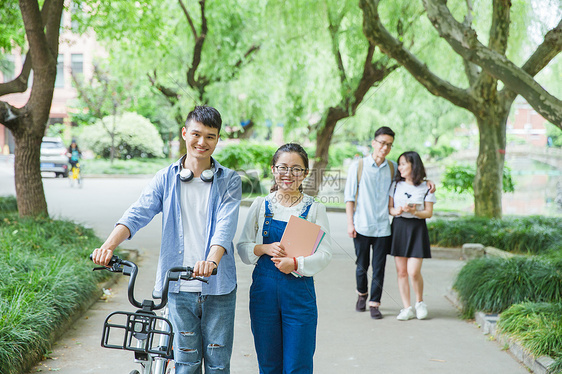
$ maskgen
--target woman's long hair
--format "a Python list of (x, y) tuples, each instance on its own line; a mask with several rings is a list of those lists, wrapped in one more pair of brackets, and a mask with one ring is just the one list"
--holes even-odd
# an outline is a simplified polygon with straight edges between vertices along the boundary
[[(397, 163), (399, 163), (401, 157), (404, 157), (408, 163), (412, 164), (412, 171), (411, 173), (413, 182), (415, 186), (419, 185), (423, 182), (426, 177), (426, 172), (422, 161), (418, 153), (414, 151), (408, 151), (401, 154), (397, 159)], [(401, 176), (400, 172), (396, 173), (395, 181), (397, 182), (406, 180)]]
[[(278, 148), (274, 155), (272, 159), (271, 166), (275, 166), (279, 158), (282, 153), (294, 153), (298, 154), (301, 158), (307, 171), (309, 168), (309, 162), (307, 153), (302, 146), (296, 143), (287, 143)], [(277, 191), (278, 187), (274, 180), (272, 188), (271, 186), (270, 192)], [(302, 183), (299, 187), (299, 191), (302, 192), (303, 190)]]

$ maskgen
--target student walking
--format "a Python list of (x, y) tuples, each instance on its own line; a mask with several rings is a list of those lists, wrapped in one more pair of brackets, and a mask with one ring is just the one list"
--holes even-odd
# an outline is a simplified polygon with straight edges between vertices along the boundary
[[(430, 243), (426, 223), (426, 219), (431, 217), (433, 212), (433, 205), (437, 200), (424, 180), (426, 176), (425, 168), (420, 157), (416, 152), (410, 151), (398, 156), (398, 173), (390, 189), (389, 206), (389, 212), (393, 216), (391, 254), (395, 259), (399, 290), (403, 305), (402, 309), (396, 318), (403, 321), (414, 318), (423, 319), (427, 318), (428, 312), (427, 307), (423, 299), (423, 278), (421, 274), (422, 263), (424, 258), (431, 258)], [(411, 306), (410, 288), (409, 279), (411, 280), (416, 299), (415, 307)]]
[(166, 273), (170, 268), (177, 266), (194, 266), (194, 276), (209, 277), (216, 267), (217, 275), (209, 278), (209, 283), (180, 281), (171, 283), (168, 296), (170, 316), (174, 331), (174, 359), (177, 374), (190, 374), (203, 373), (230, 373), (230, 361), (233, 343), (236, 296), (236, 280), (233, 239), (236, 231), (241, 193), (241, 180), (236, 172), (224, 167), (211, 157), (218, 143), (222, 121), (220, 114), (214, 107), (197, 106), (188, 115), (182, 134), (188, 152), (176, 162), (158, 172), (136, 202), (126, 211), (102, 246), (94, 250), (92, 258), (96, 264), (107, 265), (116, 247), (150, 222), (155, 215), (162, 212), (162, 240), (155, 287), (155, 293), (161, 293)]
[[(386, 159), (393, 145), (395, 134), (389, 127), (381, 127), (376, 130), (372, 143), (373, 153), (352, 164), (349, 169), (345, 188), (344, 197), (346, 202), (347, 226), (348, 235), (353, 239), (356, 256), (356, 289), (358, 296), (355, 308), (359, 312), (365, 311), (368, 301), (371, 318), (376, 319), (383, 318), (380, 307), (383, 288), (386, 259), (390, 248), (391, 232), (388, 211), (388, 192), (396, 171), (395, 162)], [(372, 266), (372, 278), (369, 296), (368, 273), (369, 266)]]
[[(308, 157), (304, 149), (298, 144), (289, 143), (280, 147), (273, 156), (271, 168), (275, 183), (269, 195), (264, 198), (260, 197), (255, 200), (250, 208), (244, 228), (237, 246), (241, 259), (245, 264), (255, 264), (250, 291), (250, 309), (251, 325), (259, 367), (259, 372), (263, 374), (313, 374), (313, 356), (315, 351), (317, 320), (318, 316), (313, 276), (327, 266), (332, 258), (328, 219), (325, 206), (317, 202), (310, 196), (303, 193), (302, 183), (309, 171)], [(296, 216), (318, 224), (326, 234), (315, 252), (309, 256), (289, 257), (280, 242), (290, 216)]]

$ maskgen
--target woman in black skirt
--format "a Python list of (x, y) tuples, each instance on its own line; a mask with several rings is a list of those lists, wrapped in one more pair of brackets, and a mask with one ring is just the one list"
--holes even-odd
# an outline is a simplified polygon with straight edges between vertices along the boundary
[[(420, 157), (416, 152), (410, 151), (398, 156), (398, 173), (390, 189), (389, 212), (394, 217), (392, 225), (392, 238), (391, 255), (395, 257), (399, 289), (404, 308), (400, 312), (397, 317), (398, 320), (408, 320), (413, 318), (424, 319), (428, 316), (427, 307), (423, 300), (423, 278), (421, 274), (422, 262), (424, 258), (431, 258), (429, 237), (425, 219), (431, 217), (433, 212), (433, 205), (436, 201), (434, 194), (429, 192), (429, 188), (424, 180), (426, 176), (425, 169)], [(409, 277), (412, 282), (412, 287), (416, 296), (416, 306), (411, 306)]]

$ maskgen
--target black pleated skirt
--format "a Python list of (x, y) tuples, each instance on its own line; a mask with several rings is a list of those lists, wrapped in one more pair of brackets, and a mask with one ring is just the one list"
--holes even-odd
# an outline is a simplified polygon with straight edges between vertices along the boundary
[(391, 256), (423, 258), (431, 258), (431, 254), (429, 236), (425, 219), (394, 217), (391, 228), (392, 228), (392, 233)]

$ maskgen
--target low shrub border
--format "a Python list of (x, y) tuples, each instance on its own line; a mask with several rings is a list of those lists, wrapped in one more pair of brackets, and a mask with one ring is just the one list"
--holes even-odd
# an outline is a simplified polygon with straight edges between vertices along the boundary
[(0, 197), (0, 367), (5, 374), (21, 373), (45, 354), (61, 329), (65, 329), (77, 314), (89, 306), (100, 294), (99, 283), (107, 280), (111, 275), (107, 272), (91, 272), (92, 264), (88, 259), (88, 254), (101, 243), (91, 230), (67, 221), (47, 219), (22, 219), (18, 217), (15, 199), (11, 197)]
[(510, 258), (501, 258), (485, 257), (469, 261), (460, 271), (452, 287), (458, 292), (463, 305), (463, 317), (471, 318), (477, 310), (489, 313), (501, 313), (512, 305), (526, 301), (539, 302), (562, 302), (562, 261), (549, 260), (541, 258), (531, 258), (523, 256), (518, 256)]
[(478, 323), (482, 325), (485, 333), (490, 333), (509, 349), (530, 368), (538, 373), (562, 373), (562, 286), (562, 254), (558, 252), (538, 257), (516, 256), (484, 257), (469, 261), (459, 273), (453, 287), (454, 295), (449, 298), (461, 309), (463, 318), (475, 318)]
[(514, 305), (502, 313), (497, 325), (500, 332), (507, 334), (518, 342), (525, 348), (531, 352), (535, 357), (548, 356), (556, 359), (549, 367), (550, 372), (555, 373), (562, 373), (562, 303), (541, 303), (527, 302)]
[(480, 243), (486, 246), (496, 247), (509, 252), (524, 254), (535, 254), (562, 251), (562, 218), (535, 216), (527, 217), (506, 217), (502, 219), (491, 219), (475, 217), (467, 217), (451, 219), (439, 219), (428, 222), (428, 228), (431, 244), (444, 247), (460, 247), (465, 243)]

